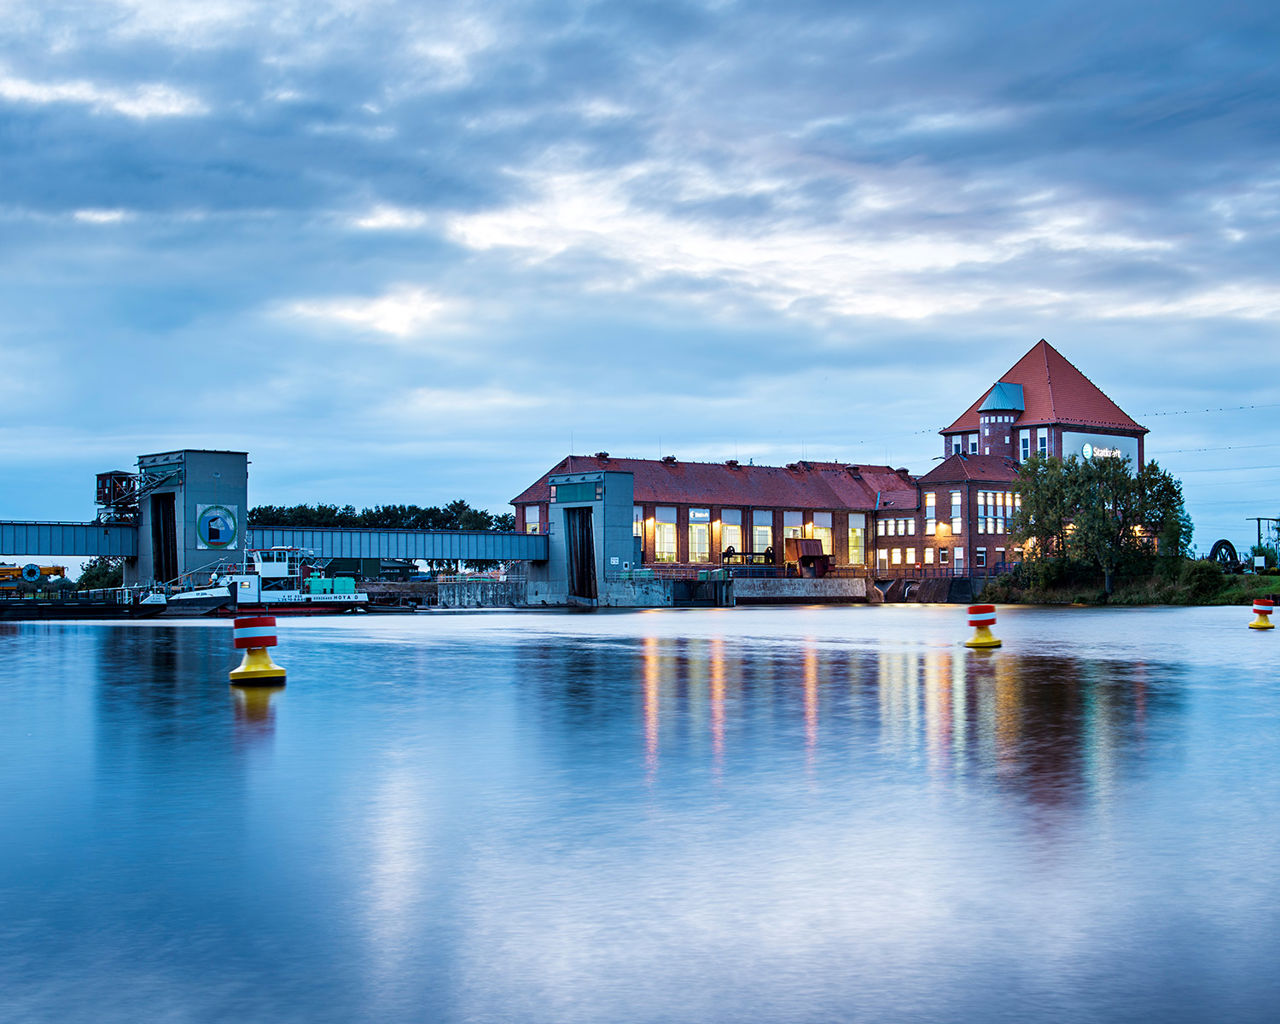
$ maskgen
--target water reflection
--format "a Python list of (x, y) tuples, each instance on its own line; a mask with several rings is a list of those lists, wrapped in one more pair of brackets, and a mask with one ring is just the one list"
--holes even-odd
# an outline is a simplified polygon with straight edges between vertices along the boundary
[(1069, 656), (1069, 642), (977, 653), (908, 632), (850, 641), (845, 620), (794, 613), (762, 618), (754, 634), (719, 615), (525, 618), (479, 633), (483, 617), (287, 624), (289, 690), (232, 690), (225, 674), (235, 659), (222, 629), (157, 626), (31, 627), (0, 636), (11, 668), (0, 680), (0, 819), (9, 840), (0, 850), (7, 942), (0, 942), (0, 1016), (73, 1022), (103, 1019), (480, 1021), (819, 1020), (1232, 1019), (1218, 1010), (1225, 993), (1259, 1020), (1275, 1019), (1271, 966), (1280, 928), (1269, 894), (1280, 888), (1280, 771), (1270, 670), (1241, 668), (1229, 693), (1217, 667), (1134, 646), (1130, 657)]
[[(1146, 684), (1148, 666), (1142, 662), (1098, 664), (1075, 659), (968, 650), (864, 652), (804, 640), (798, 652), (732, 646), (723, 638), (667, 638), (652, 636), (640, 640), (644, 765), (650, 782), (665, 759), (677, 760), (685, 771), (696, 770), (705, 735), (709, 766), (716, 777), (733, 764), (756, 763), (763, 752), (779, 753), (796, 737), (807, 767), (865, 752), (870, 740), (884, 757), (899, 764), (918, 765), (932, 777), (962, 779), (980, 777), (1044, 806), (1071, 805), (1089, 798), (1105, 799), (1115, 776), (1139, 754), (1149, 714), (1170, 712), (1167, 696), (1153, 709)], [(1178, 670), (1164, 668), (1166, 680)]]
[(283, 686), (268, 687), (264, 686), (237, 686), (230, 686), (238, 732), (247, 737), (258, 737), (269, 736), (274, 732), (275, 719), (274, 698), (285, 690)]

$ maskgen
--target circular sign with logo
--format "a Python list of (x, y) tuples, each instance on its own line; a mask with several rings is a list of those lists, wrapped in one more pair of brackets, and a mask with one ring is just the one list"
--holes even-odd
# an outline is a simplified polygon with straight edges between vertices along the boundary
[(223, 549), (235, 546), (237, 535), (237, 526), (235, 512), (226, 505), (206, 505), (199, 508), (196, 525), (197, 535), (201, 546), (213, 549)]
[(1092, 444), (1086, 442), (1083, 446), (1082, 452), (1085, 459), (1091, 459), (1094, 453)]

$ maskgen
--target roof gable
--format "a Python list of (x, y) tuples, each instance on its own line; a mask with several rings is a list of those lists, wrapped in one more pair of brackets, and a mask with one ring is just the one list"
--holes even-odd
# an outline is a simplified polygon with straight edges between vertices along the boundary
[(984, 408), (997, 408), (987, 404), (989, 400), (1003, 401), (1008, 397), (998, 398), (993, 394), (1009, 385), (1021, 386), (1024, 409), (1016, 422), (1027, 424), (1063, 424), (1146, 433), (1146, 429), (1129, 417), (1077, 368), (1043, 338), (955, 421), (940, 433), (971, 432), (979, 430), (979, 412)]

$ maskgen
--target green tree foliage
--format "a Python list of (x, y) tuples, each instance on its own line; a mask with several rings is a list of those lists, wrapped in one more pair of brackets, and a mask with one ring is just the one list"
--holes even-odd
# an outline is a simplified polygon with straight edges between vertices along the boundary
[(335, 527), (383, 529), (506, 531), (514, 529), (514, 516), (510, 513), (495, 514), (485, 510), (473, 508), (462, 498), (442, 506), (421, 507), (416, 505), (380, 505), (358, 511), (352, 505), (340, 506), (326, 504), (283, 506), (268, 505), (253, 507), (248, 514), (249, 526), (308, 527)]
[(123, 559), (115, 557), (103, 556), (88, 560), (75, 584), (78, 590), (117, 588), (123, 585)]
[(1017, 487), (1021, 497), (1021, 507), (1015, 513), (1011, 522), (1011, 533), (1023, 543), (1030, 542), (1035, 557), (1041, 559), (1065, 555), (1067, 528), (1074, 509), (1068, 490), (1069, 479), (1062, 460), (1054, 456), (1044, 456), (1037, 454), (1022, 463)]
[(1277, 550), (1275, 546), (1269, 545), (1258, 545), (1256, 544), (1251, 546), (1249, 553), (1250, 562), (1257, 557), (1264, 557), (1266, 568), (1275, 568), (1277, 565)]
[(1068, 551), (1079, 560), (1094, 564), (1103, 572), (1105, 592), (1109, 595), (1113, 592), (1115, 572), (1126, 558), (1137, 553), (1139, 544), (1138, 530), (1144, 525), (1140, 515), (1140, 487), (1132, 476), (1128, 459), (1100, 458), (1081, 462), (1072, 457), (1065, 465), (1066, 486), (1074, 506), (1071, 517), (1073, 528), (1068, 538)]
[(1047, 569), (1071, 561), (1092, 566), (1102, 574), (1107, 595), (1112, 593), (1117, 572), (1128, 566), (1151, 568), (1153, 561), (1175, 570), (1190, 548), (1193, 527), (1184, 507), (1180, 483), (1152, 461), (1135, 474), (1128, 459), (1101, 458), (1082, 461), (1073, 456), (1064, 461), (1056, 458), (1036, 456), (1023, 463), (1017, 485), (1022, 504), (1014, 517), (1011, 531), (1016, 540), (1028, 545), (1028, 557), (1041, 565), (1043, 577)]

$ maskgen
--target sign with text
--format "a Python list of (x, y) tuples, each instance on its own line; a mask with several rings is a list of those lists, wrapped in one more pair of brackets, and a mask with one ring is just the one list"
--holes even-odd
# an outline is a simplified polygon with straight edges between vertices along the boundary
[(1138, 442), (1136, 438), (1102, 434), (1064, 431), (1062, 435), (1062, 451), (1064, 458), (1072, 456), (1085, 460), (1104, 458), (1128, 458), (1134, 470), (1138, 469)]

